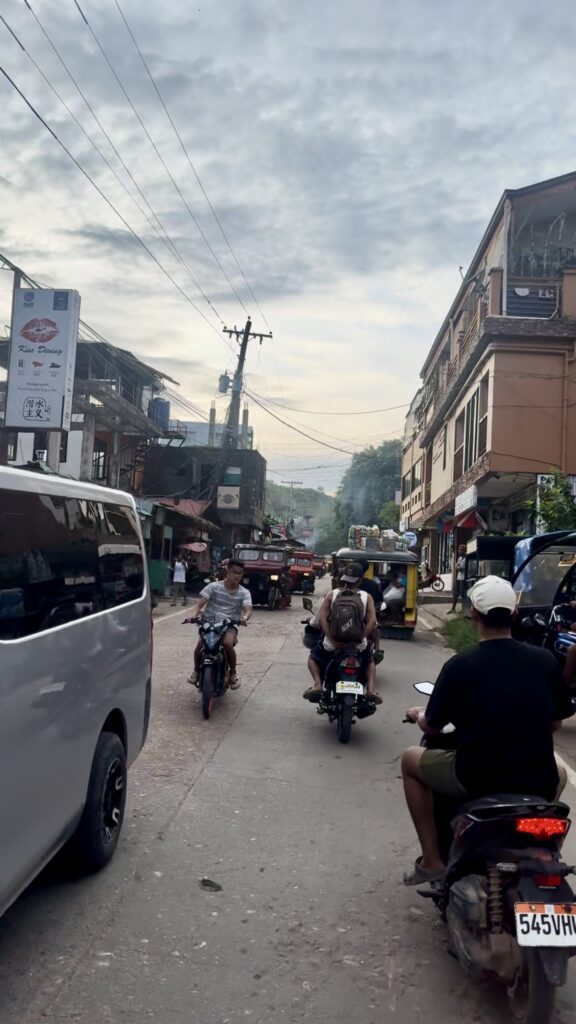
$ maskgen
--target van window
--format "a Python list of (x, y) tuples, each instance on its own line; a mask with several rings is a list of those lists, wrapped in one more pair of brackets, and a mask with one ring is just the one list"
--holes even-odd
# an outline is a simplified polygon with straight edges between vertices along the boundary
[(0, 505), (0, 641), (31, 635), (81, 618), (140, 597), (144, 589), (144, 566), (135, 516), (132, 508), (72, 498), (15, 491), (2, 491)]

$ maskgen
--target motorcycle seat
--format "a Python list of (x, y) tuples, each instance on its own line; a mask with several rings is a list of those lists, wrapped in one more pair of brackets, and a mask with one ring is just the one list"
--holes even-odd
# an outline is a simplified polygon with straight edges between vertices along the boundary
[(541, 812), (547, 809), (553, 809), (563, 817), (568, 815), (570, 809), (566, 804), (559, 802), (552, 802), (540, 796), (520, 794), (508, 794), (498, 793), (471, 800), (460, 807), (461, 812), (470, 814), (477, 818), (484, 819), (501, 816), (502, 814), (519, 812), (525, 814), (531, 810)]

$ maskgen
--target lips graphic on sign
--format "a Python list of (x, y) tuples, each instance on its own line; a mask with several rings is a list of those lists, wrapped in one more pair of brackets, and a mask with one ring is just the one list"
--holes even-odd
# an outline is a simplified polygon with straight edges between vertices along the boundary
[(20, 335), (27, 340), (31, 342), (46, 343), (54, 339), (59, 332), (59, 328), (55, 321), (45, 317), (43, 318), (34, 318), (28, 321), (20, 331)]

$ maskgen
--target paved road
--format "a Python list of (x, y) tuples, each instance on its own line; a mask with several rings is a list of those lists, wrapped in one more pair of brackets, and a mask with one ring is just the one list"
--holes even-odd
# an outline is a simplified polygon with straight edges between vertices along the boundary
[[(257, 1024), (351, 1024), (478, 1022), (502, 1024), (509, 1019), (500, 990), (469, 984), (446, 949), (444, 929), (429, 905), (400, 884), (402, 871), (416, 853), (403, 803), (397, 763), (414, 730), (401, 724), (403, 709), (412, 701), (411, 681), (434, 676), (447, 654), (430, 632), (422, 631), (411, 643), (388, 641), (378, 680), (386, 701), (374, 717), (357, 725), (349, 747), (338, 745), (333, 728), (303, 701), (305, 652), (300, 643), (299, 609), (258, 613), (240, 639), (242, 690), (225, 698), (208, 724), (200, 718), (197, 695), (184, 683), (195, 630), (180, 625), (181, 614), (162, 619), (155, 628), (155, 696), (150, 739), (131, 775), (130, 800), (123, 840), (114, 863), (102, 875), (71, 884), (47, 872), (0, 921), (0, 1024), (146, 1024), (233, 1024), (245, 1020)], [(559, 1002), (558, 1024), (576, 1024), (576, 976)], [(221, 891), (205, 891), (199, 883), (204, 876), (220, 884)], [(562, 739), (565, 756), (571, 757), (571, 737)], [(568, 854), (576, 861), (576, 840)]]

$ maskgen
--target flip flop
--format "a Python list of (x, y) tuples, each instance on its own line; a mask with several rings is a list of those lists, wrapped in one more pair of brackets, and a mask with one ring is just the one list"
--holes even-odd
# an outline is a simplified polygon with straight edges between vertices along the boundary
[(237, 690), (241, 687), (241, 683), (237, 676), (230, 679), (229, 686), (231, 690)]
[(384, 652), (380, 650), (373, 653), (373, 659), (375, 664), (377, 665), (381, 663), (384, 659)]
[(413, 886), (423, 884), (429, 882), (435, 882), (441, 880), (445, 873), (445, 869), (437, 870), (429, 870), (422, 867), (422, 858), (421, 856), (416, 859), (413, 870), (404, 874), (403, 883), (406, 886)]
[(381, 705), (383, 701), (382, 697), (379, 693), (374, 691), (375, 692), (367, 693), (365, 695), (365, 699), (369, 702), (377, 705)]
[(318, 703), (320, 700), (322, 695), (321, 691), (313, 688), (310, 688), (303, 693), (303, 698), (313, 703)]

